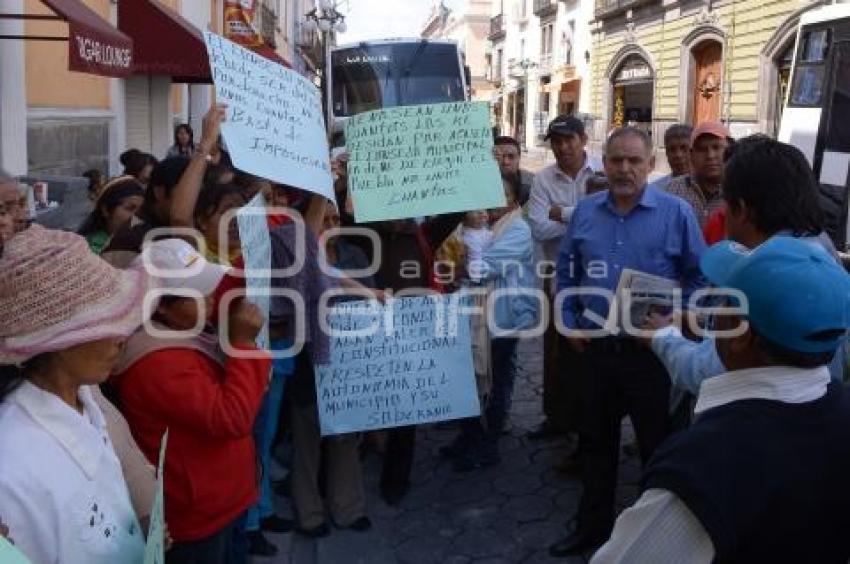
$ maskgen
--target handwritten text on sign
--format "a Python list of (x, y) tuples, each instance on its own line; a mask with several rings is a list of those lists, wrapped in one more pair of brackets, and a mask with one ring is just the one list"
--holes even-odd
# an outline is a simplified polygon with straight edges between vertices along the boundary
[(346, 143), (350, 154), (349, 167), (349, 185), (354, 205), (355, 219), (360, 222), (414, 217), (505, 206), (505, 201), (500, 174), (492, 153), (493, 144), (488, 104), (481, 102), (460, 102), (456, 103), (400, 107), (364, 113), (350, 118), (346, 125)]
[(317, 392), (322, 436), (478, 416), (480, 411), (473, 368), (468, 317), (449, 314), (450, 296), (398, 298), (386, 306), (361, 301), (338, 305), (331, 310), (329, 324), (332, 329), (330, 364), (316, 366)]
[(222, 132), (232, 159), (237, 168), (259, 176), (315, 192), (333, 201), (333, 182), (329, 160), (329, 152), (324, 124), (320, 91), (308, 80), (299, 74), (213, 33), (204, 32), (218, 102), (228, 104), (227, 119), (222, 125)]

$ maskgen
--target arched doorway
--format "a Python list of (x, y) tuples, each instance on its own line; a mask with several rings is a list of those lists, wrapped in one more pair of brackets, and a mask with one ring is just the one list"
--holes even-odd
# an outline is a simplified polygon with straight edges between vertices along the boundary
[(691, 50), (692, 72), (693, 82), (691, 123), (695, 126), (708, 121), (719, 121), (721, 117), (722, 81), (722, 62), (723, 48), (721, 43), (714, 39), (706, 39), (693, 46)]
[(654, 74), (648, 61), (638, 54), (632, 54), (624, 59), (611, 78), (612, 97), (611, 122), (611, 127), (620, 127), (626, 125), (634, 126), (644, 130), (651, 135), (653, 114), (654, 84)]

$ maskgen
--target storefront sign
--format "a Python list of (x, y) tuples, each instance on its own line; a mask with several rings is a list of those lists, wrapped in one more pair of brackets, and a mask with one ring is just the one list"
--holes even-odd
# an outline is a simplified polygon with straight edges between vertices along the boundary
[(102, 29), (88, 26), (69, 18), (69, 70), (111, 77), (125, 77), (131, 75), (133, 62), (133, 43), (130, 38), (103, 22)]
[(639, 80), (652, 79), (652, 73), (650, 67), (644, 63), (634, 63), (624, 67), (616, 74), (615, 82), (623, 82)]

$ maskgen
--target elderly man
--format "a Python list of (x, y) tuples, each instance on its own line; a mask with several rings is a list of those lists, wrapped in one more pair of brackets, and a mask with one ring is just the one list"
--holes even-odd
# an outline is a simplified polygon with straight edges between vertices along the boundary
[[(587, 193), (587, 184), (602, 167), (599, 161), (590, 157), (585, 149), (588, 140), (582, 120), (572, 116), (559, 116), (549, 124), (546, 138), (550, 143), (556, 162), (537, 173), (534, 178), (529, 201), (529, 222), (537, 247), (537, 259), (553, 264), (557, 258), (558, 248), (578, 202)], [(550, 325), (550, 329), (544, 336), (544, 387), (543, 408), (546, 419), (539, 428), (531, 434), (531, 438), (541, 438), (575, 430), (578, 410), (575, 373), (570, 352), (564, 347), (554, 327)], [(562, 470), (569, 470), (575, 464), (568, 458), (559, 465)], [(547, 281), (551, 272), (545, 272), (545, 291), (552, 291)]]
[(499, 136), (494, 139), (494, 145), (493, 152), (503, 178), (513, 182), (518, 188), (518, 202), (520, 206), (525, 206), (529, 199), (534, 176), (533, 174), (520, 168), (521, 156), (520, 144), (515, 138), (508, 136)]
[(684, 199), (693, 207), (701, 228), (705, 226), (711, 214), (723, 206), (721, 186), (723, 180), (724, 156), (731, 136), (727, 128), (718, 122), (705, 122), (692, 131), (690, 152), (691, 166), (691, 174), (672, 179), (666, 191)]
[(850, 276), (822, 249), (792, 237), (776, 237), (752, 250), (731, 242), (720, 243), (704, 254), (701, 267), (712, 284), (741, 292), (747, 301), (727, 297), (727, 305), (740, 307), (740, 312), (718, 318), (716, 346), (727, 372), (702, 383), (696, 410), (699, 417), (691, 428), (672, 437), (656, 452), (643, 478), (644, 492), (635, 505), (620, 515), (610, 541), (594, 556), (593, 563), (722, 562), (847, 562), (850, 557), (850, 538), (845, 534), (850, 522), (850, 490), (845, 486), (850, 464), (850, 395), (840, 383), (831, 383), (827, 365), (839, 347), (850, 324)]
[(561, 315), (568, 331), (567, 340), (585, 363), (581, 376), (582, 407), (579, 427), (583, 490), (575, 526), (568, 536), (551, 547), (550, 555), (560, 557), (577, 554), (603, 543), (608, 537), (614, 522), (614, 505), (619, 453), (621, 418), (628, 413), (634, 425), (641, 459), (644, 464), (669, 433), (668, 404), (670, 382), (664, 367), (650, 351), (628, 336), (614, 335), (590, 339), (587, 332), (601, 329), (609, 312), (610, 300), (601, 295), (616, 290), (623, 269), (627, 268), (679, 282), (685, 300), (704, 283), (699, 271), (699, 258), (705, 246), (692, 210), (684, 201), (647, 185), (647, 178), (654, 164), (651, 141), (644, 131), (628, 127), (613, 131), (607, 142), (604, 161), (610, 189), (587, 197), (578, 204), (561, 248), (558, 261), (558, 289), (565, 294)]

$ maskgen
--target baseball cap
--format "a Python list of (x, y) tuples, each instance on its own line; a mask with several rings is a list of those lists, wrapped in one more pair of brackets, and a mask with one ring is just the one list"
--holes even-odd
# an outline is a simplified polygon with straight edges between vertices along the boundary
[(693, 131), (691, 137), (691, 144), (693, 145), (698, 138), (704, 135), (709, 135), (723, 139), (731, 138), (731, 134), (726, 126), (719, 122), (715, 121), (707, 121), (697, 126)]
[(544, 139), (546, 140), (550, 139), (553, 135), (568, 135), (575, 134), (580, 136), (585, 134), (585, 130), (584, 123), (579, 119), (573, 116), (565, 115), (561, 115), (552, 120), (549, 125)]
[(758, 334), (773, 343), (795, 352), (815, 354), (833, 352), (839, 347), (850, 324), (850, 275), (816, 242), (809, 242), (787, 236), (776, 236), (753, 250), (727, 240), (711, 247), (701, 258), (701, 268), (708, 279), (717, 286), (740, 290), (748, 299), (747, 319)]
[(135, 262), (142, 264), (149, 274), (157, 278), (160, 286), (164, 290), (182, 288), (195, 290), (206, 296), (212, 294), (228, 271), (228, 268), (208, 261), (193, 247), (187, 242), (181, 239), (172, 238), (154, 241), (146, 245), (141, 255), (135, 259)]

